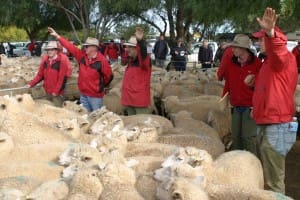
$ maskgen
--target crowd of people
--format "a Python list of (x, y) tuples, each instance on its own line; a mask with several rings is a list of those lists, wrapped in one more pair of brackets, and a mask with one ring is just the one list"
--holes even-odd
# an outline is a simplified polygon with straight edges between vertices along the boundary
[[(247, 34), (237, 34), (231, 44), (221, 44), (217, 57), (221, 63), (217, 73), (218, 81), (225, 81), (223, 95), (228, 95), (232, 109), (232, 150), (246, 150), (254, 154), (261, 160), (265, 181), (265, 188), (285, 194), (284, 178), (285, 174), (285, 157), (296, 140), (296, 129), (291, 124), (295, 118), (294, 92), (296, 88), (300, 63), (300, 44), (290, 53), (286, 47), (287, 39), (283, 32), (276, 26), (277, 18), (275, 10), (271, 8), (266, 8), (262, 18), (256, 18), (261, 30), (251, 35), (258, 41), (260, 49), (260, 56), (258, 57), (251, 47), (251, 40)], [(49, 27), (48, 32), (58, 40), (49, 42), (46, 48), (46, 55), (41, 58), (41, 63), (37, 74), (33, 80), (29, 82), (27, 87), (33, 87), (42, 80), (48, 99), (58, 106), (62, 105), (66, 81), (70, 64), (67, 56), (61, 50), (61, 46), (72, 54), (79, 64), (78, 86), (80, 93), (80, 101), (89, 112), (101, 108), (105, 93), (104, 88), (114, 79), (111, 66), (120, 56), (122, 65), (126, 66), (121, 90), (121, 103), (128, 115), (142, 114), (149, 113), (150, 97), (150, 86), (152, 65), (145, 38), (143, 29), (138, 27), (128, 41), (121, 39), (121, 44), (117, 46), (113, 41), (103, 49), (97, 38), (88, 37), (81, 49)], [(183, 37), (176, 37), (176, 44), (170, 49), (171, 59), (177, 71), (185, 71), (187, 62), (186, 57), (189, 53), (183, 42)], [(153, 51), (157, 67), (165, 68), (166, 62), (166, 57), (169, 52), (169, 47), (163, 35), (160, 35), (159, 40), (155, 43)], [(210, 68), (213, 62), (213, 52), (205, 39), (198, 53), (198, 61), (205, 69)], [(31, 50), (33, 55), (36, 42), (32, 41)], [(0, 45), (0, 54), (4, 50)]]

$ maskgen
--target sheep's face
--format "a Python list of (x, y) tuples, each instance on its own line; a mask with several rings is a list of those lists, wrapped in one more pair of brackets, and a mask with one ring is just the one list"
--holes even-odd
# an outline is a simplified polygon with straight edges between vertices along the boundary
[(59, 163), (62, 165), (69, 165), (75, 162), (79, 161), (84, 163), (90, 166), (95, 165), (99, 162), (103, 161), (102, 160), (101, 154), (98, 151), (98, 150), (88, 145), (80, 145), (78, 146), (72, 147), (63, 152), (59, 157)]
[(117, 132), (121, 131), (124, 127), (124, 124), (121, 118), (117, 115), (111, 112), (108, 112), (96, 120), (90, 128), (89, 132), (92, 134), (101, 134), (104, 132)]
[(158, 136), (157, 129), (155, 126), (155, 123), (153, 124), (146, 121), (147, 122), (141, 122), (130, 124), (125, 128), (125, 134), (128, 140), (128, 141), (145, 142), (149, 142), (155, 140), (156, 140), (157, 136)]
[(98, 173), (96, 170), (88, 168), (84, 169), (82, 169), (76, 172), (76, 173), (73, 177), (70, 183), (70, 188), (76, 192), (80, 191), (81, 193), (90, 194), (94, 194), (98, 199), (100, 195), (103, 190), (103, 187), (97, 173)]
[(154, 174), (154, 178), (158, 181), (163, 182), (170, 180), (170, 178), (174, 177), (175, 173), (174, 175), (174, 172), (171, 167), (166, 167), (162, 168), (155, 170)]

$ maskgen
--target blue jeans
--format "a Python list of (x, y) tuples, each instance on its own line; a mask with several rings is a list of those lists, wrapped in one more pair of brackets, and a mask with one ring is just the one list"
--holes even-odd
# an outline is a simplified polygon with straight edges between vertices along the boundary
[(101, 108), (103, 104), (103, 99), (101, 98), (95, 97), (91, 97), (83, 95), (80, 95), (80, 103), (82, 103), (84, 107), (89, 111), (87, 112), (91, 112), (93, 111)]
[(285, 194), (285, 185), (284, 181), (285, 177), (285, 159), (286, 155), (292, 147), (296, 139), (296, 131), (289, 131), (290, 123), (282, 123), (280, 124), (274, 124), (268, 125), (258, 126), (258, 140), (259, 150), (260, 150), (259, 154), (263, 169), (265, 182), (265, 189), (266, 189)]

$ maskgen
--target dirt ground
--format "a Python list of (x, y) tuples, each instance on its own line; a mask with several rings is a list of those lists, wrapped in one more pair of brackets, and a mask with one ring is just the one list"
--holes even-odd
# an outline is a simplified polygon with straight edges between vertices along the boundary
[(300, 200), (300, 138), (298, 138), (298, 139), (291, 150), (288, 154), (286, 160), (286, 194), (296, 200)]

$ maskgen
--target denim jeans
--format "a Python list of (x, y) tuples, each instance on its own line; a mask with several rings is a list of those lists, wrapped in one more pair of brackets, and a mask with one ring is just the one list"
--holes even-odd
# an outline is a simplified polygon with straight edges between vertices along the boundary
[(98, 109), (102, 107), (103, 103), (103, 99), (101, 98), (95, 97), (91, 97), (84, 95), (80, 95), (80, 103), (82, 103), (82, 105), (89, 111), (87, 112), (91, 112)]
[(264, 175), (265, 183), (265, 189), (269, 189), (276, 192), (285, 193), (285, 185), (284, 181), (285, 177), (285, 159), (286, 155), (292, 147), (296, 139), (296, 131), (289, 131), (290, 123), (283, 123), (279, 124), (275, 124), (259, 126), (258, 131), (259, 156), (262, 163)]

